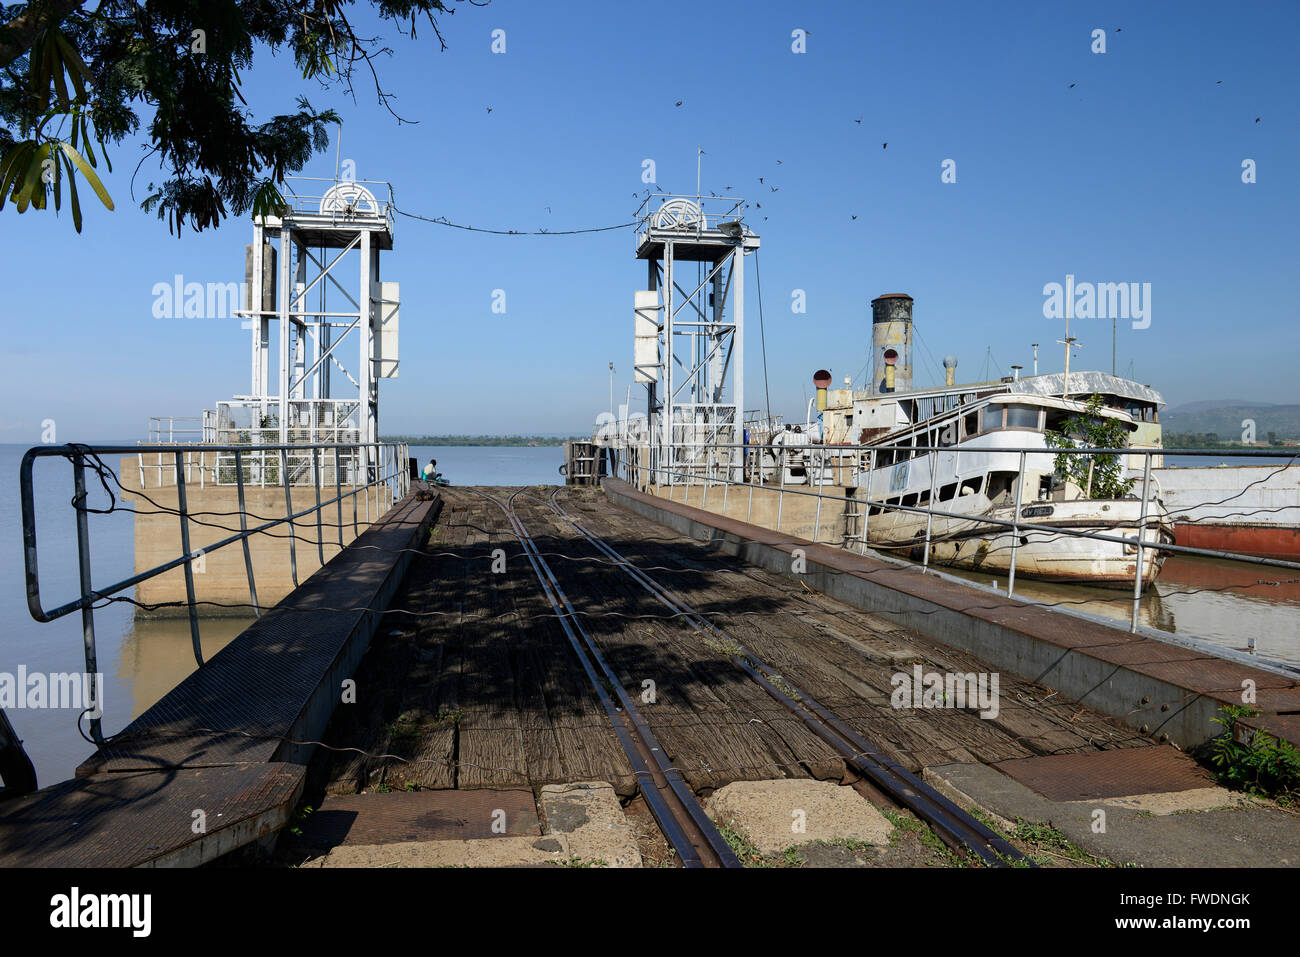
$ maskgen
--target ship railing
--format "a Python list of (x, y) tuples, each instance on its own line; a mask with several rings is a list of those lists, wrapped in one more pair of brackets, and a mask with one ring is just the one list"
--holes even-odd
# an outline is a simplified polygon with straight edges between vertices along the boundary
[[(193, 485), (185, 460), (194, 447), (178, 443), (151, 448), (150, 453), (172, 457), (176, 507), (149, 500), (154, 514), (174, 513), (180, 532), (180, 554), (109, 584), (98, 584), (92, 579), (90, 515), (133, 510), (118, 500), (123, 492), (130, 493), (105, 457), (136, 454), (138, 446), (82, 445), (39, 446), (26, 451), (19, 470), (27, 602), (30, 615), (39, 622), (51, 622), (80, 611), (86, 674), (98, 673), (94, 611), (112, 602), (125, 602), (146, 608), (124, 592), (172, 569), (183, 568), (187, 610), (194, 657), (200, 668), (203, 664), (194, 568), (202, 571), (206, 556), (232, 545), (241, 545), (251, 612), (261, 614), (250, 542), (258, 534), (287, 539), (290, 571), (295, 588), (299, 585), (297, 530), (314, 522), (318, 564), (325, 565), (325, 523), (336, 528), (339, 551), (345, 547), (345, 527), (350, 524), (353, 539), (389, 506), (409, 493), (411, 474), (406, 443), (334, 444), (207, 447), (207, 454), (231, 456), (230, 484), (236, 489), (236, 510), (191, 510), (186, 495)], [(79, 591), (75, 598), (47, 608), (42, 597), (33, 469), (38, 459), (65, 459), (72, 470)], [(304, 501), (297, 482), (284, 483), (284, 517), (268, 517), (248, 510), (245, 493), (257, 472), (254, 462), (278, 460), (279, 474), (292, 474), (295, 462), (304, 460), (312, 494)], [(213, 521), (199, 516), (222, 515), (222, 532), (237, 519), (239, 530), (197, 549), (191, 546), (191, 525), (212, 526)], [(102, 746), (100, 691), (92, 689), (89, 705), (91, 737)], [(351, 522), (344, 519), (344, 502), (351, 502)], [(91, 507), (92, 493), (103, 501)], [(288, 534), (272, 532), (287, 524)]]
[[(1022, 533), (1041, 533), (1122, 545), (1135, 557), (1130, 632), (1137, 632), (1144, 580), (1144, 561), (1148, 550), (1226, 560), (1252, 565), (1299, 570), (1300, 562), (1222, 550), (1181, 545), (1160, 539), (1160, 517), (1150, 514), (1150, 503), (1159, 500), (1159, 485), (1152, 473), (1152, 457), (1206, 456), (1206, 449), (1120, 448), (1007, 448), (970, 450), (947, 446), (816, 445), (782, 446), (725, 443), (686, 454), (692, 461), (713, 463), (713, 468), (675, 467), (659, 449), (649, 445), (632, 446), (622, 458), (619, 471), (630, 484), (640, 489), (664, 488), (672, 501), (680, 488), (684, 504), (695, 487), (701, 490), (699, 506), (708, 510), (708, 492), (722, 490), (714, 508), (725, 514), (732, 488), (747, 496), (745, 522), (752, 520), (755, 489), (777, 492), (775, 531), (780, 532), (786, 495), (816, 498), (812, 543), (819, 543), (824, 502), (831, 499), (845, 525), (840, 547), (867, 552), (872, 510), (925, 516), (925, 536), (898, 548), (922, 549), (921, 570), (929, 571), (935, 518), (961, 521), (975, 528), (1010, 531), (1011, 537), (1006, 595), (1014, 596), (1018, 549), (1025, 539)], [(1024, 509), (1044, 503), (1023, 501), (1027, 459), (1051, 455), (1143, 456), (1139, 492), (1130, 497), (1141, 503), (1136, 536), (1116, 535), (1089, 529), (1069, 528), (1025, 520)], [(926, 504), (904, 505), (870, 497), (870, 486), (857, 485), (857, 477), (874, 473), (881, 453), (933, 454), (975, 451), (1018, 455), (1019, 464), (1012, 513), (1010, 520), (934, 507), (938, 471), (933, 468)], [(1214, 450), (1214, 456), (1245, 459), (1290, 458), (1280, 469), (1300, 469), (1300, 453), (1285, 454), (1285, 448)], [(760, 473), (762, 453), (775, 454), (779, 481), (774, 484), (751, 480)], [(785, 464), (797, 456), (805, 468), (808, 486), (787, 484)], [(841, 485), (829, 480), (836, 471), (848, 471), (852, 480)], [(733, 449), (741, 451), (745, 468), (736, 467)]]

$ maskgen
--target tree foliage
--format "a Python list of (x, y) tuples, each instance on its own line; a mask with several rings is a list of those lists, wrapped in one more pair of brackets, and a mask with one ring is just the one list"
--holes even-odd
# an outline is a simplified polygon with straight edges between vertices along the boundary
[[(1083, 411), (1064, 420), (1060, 431), (1045, 429), (1045, 441), (1048, 447), (1057, 449), (1124, 448), (1128, 446), (1128, 431), (1121, 420), (1104, 417), (1099, 414), (1103, 404), (1102, 395), (1094, 394), (1088, 400)], [(1087, 491), (1092, 499), (1115, 499), (1129, 495), (1135, 480), (1122, 478), (1123, 464), (1118, 454), (1060, 454), (1055, 457), (1054, 467), (1057, 472)]]
[(80, 233), (82, 220), (76, 181), (79, 176), (110, 210), (114, 204), (96, 173), (101, 157), (109, 170), (108, 146), (143, 130), (150, 141), (143, 161), (156, 157), (161, 176), (140, 205), (154, 212), (178, 235), (187, 223), (196, 232), (216, 225), (229, 215), (275, 213), (285, 204), (280, 189), (286, 174), (297, 171), (328, 143), (329, 126), (339, 121), (333, 110), (317, 110), (300, 94), (291, 110), (258, 123), (241, 92), (241, 72), (251, 68), (256, 47), (291, 53), (304, 78), (355, 96), (354, 76), (364, 76), (380, 104), (394, 114), (392, 98), (381, 86), (375, 60), (391, 53), (378, 39), (358, 33), (350, 18), (358, 4), (411, 38), (425, 24), (445, 50), (439, 17), (454, 12), (449, 0), (33, 0), (0, 8), (0, 211), (11, 202), (16, 211), (60, 209), (65, 180), (75, 229)]

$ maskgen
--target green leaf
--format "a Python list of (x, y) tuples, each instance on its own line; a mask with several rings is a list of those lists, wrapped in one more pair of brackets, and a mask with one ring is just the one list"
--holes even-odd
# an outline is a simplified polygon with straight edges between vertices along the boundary
[(67, 167), (69, 174), (68, 178), (69, 182), (70, 202), (75, 232), (81, 233), (82, 215), (72, 164), (66, 153), (62, 158)]
[(99, 178), (91, 167), (80, 154), (66, 142), (60, 142), (59, 145), (67, 156), (75, 163), (78, 169), (90, 184), (105, 207), (111, 211), (115, 208), (112, 200)]
[(29, 161), (22, 181), (22, 185), (16, 196), (18, 213), (24, 213), (30, 204), (38, 209), (43, 208), (44, 191), (41, 187), (42, 161), (49, 153), (49, 144), (45, 143), (36, 147)]

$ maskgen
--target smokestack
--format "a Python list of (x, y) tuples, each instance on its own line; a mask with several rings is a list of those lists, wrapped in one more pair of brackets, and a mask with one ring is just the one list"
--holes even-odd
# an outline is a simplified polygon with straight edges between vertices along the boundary
[(913, 298), (905, 294), (886, 294), (872, 300), (873, 324), (873, 379), (871, 391), (875, 393), (912, 390), (912, 358)]
[(832, 381), (832, 377), (830, 372), (826, 370), (818, 370), (813, 377), (813, 382), (816, 388), (816, 406), (819, 411), (825, 411), (828, 403), (827, 398), (827, 390)]
[(1020, 371), (1024, 366), (1017, 364), (1011, 366), (1013, 374), (1013, 381), (1018, 381), (1020, 375)]
[(957, 358), (950, 354), (943, 358), (943, 366), (945, 370), (945, 383), (946, 387), (953, 387), (955, 384), (955, 372), (958, 362)]

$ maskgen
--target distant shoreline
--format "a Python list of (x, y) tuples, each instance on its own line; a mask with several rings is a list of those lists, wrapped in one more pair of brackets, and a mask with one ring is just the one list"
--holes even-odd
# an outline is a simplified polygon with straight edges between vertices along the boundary
[(385, 436), (379, 441), (401, 443), (414, 446), (455, 447), (560, 447), (566, 441), (584, 441), (577, 437), (531, 436), (478, 436), (456, 435), (432, 435), (430, 436)]

